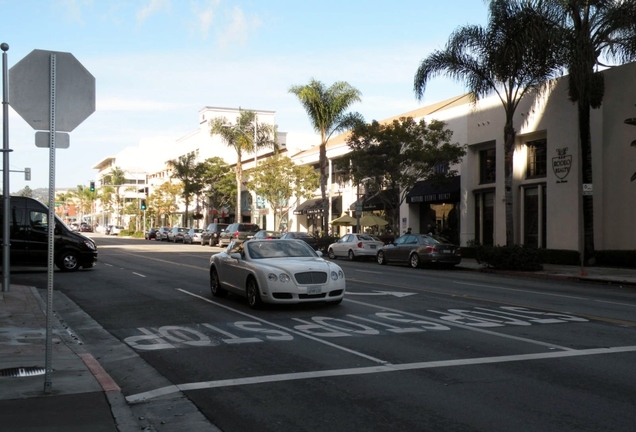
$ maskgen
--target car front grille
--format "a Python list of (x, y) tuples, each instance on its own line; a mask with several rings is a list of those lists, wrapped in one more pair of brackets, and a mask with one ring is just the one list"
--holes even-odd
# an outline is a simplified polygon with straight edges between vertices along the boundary
[(296, 273), (294, 276), (298, 284), (304, 285), (319, 284), (323, 284), (327, 282), (328, 273), (324, 272), (304, 272), (300, 273)]

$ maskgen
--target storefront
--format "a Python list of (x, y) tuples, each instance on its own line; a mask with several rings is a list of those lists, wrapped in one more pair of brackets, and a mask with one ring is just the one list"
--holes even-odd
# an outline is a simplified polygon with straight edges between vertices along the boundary
[(444, 180), (434, 181), (418, 181), (406, 196), (406, 201), (411, 207), (416, 207), (419, 215), (419, 226), (412, 227), (415, 232), (424, 233), (432, 232), (444, 236), (454, 243), (458, 244), (460, 231), (459, 216), (459, 209), (461, 181), (461, 176), (456, 176)]
[[(300, 224), (305, 226), (308, 232), (313, 233), (322, 230), (323, 226), (323, 220), (325, 208), (325, 200), (319, 198), (306, 200), (302, 203), (294, 210), (293, 214), (297, 216)], [(331, 197), (331, 213), (332, 215), (329, 220), (336, 218), (341, 214), (342, 208), (342, 196)]]

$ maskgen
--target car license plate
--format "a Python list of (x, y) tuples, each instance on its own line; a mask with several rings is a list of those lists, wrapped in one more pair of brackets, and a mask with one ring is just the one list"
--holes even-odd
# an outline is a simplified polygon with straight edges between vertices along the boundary
[(321, 287), (308, 287), (307, 290), (307, 294), (309, 295), (316, 294), (320, 294), (322, 291)]
[(444, 249), (442, 252), (447, 254), (452, 252), (450, 251), (452, 250), (447, 249)]
[(371, 250), (372, 249), (376, 249), (377, 246), (375, 245), (370, 245)]

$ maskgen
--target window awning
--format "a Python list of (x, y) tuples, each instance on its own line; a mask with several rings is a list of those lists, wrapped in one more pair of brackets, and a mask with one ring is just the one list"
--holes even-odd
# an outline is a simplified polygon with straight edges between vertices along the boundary
[[(297, 215), (310, 214), (322, 214), (324, 210), (324, 204), (325, 200), (318, 198), (316, 199), (309, 199), (302, 203), (294, 210), (293, 214)], [(342, 206), (342, 196), (332, 197), (332, 214), (340, 214)]]
[(398, 192), (394, 189), (387, 189), (376, 193), (372, 193), (367, 199), (361, 198), (355, 202), (350, 206), (350, 210), (355, 210), (357, 204), (362, 203), (362, 211), (386, 210), (398, 207)]
[(428, 203), (435, 204), (455, 202), (461, 201), (460, 200), (461, 176), (456, 176), (444, 180), (428, 181), (420, 181), (415, 184), (411, 191), (406, 195), (406, 203)]

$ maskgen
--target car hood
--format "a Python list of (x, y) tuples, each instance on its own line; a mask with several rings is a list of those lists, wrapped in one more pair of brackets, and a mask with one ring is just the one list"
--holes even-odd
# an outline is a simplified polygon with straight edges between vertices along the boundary
[(300, 271), (320, 271), (329, 272), (334, 269), (337, 271), (339, 267), (321, 258), (307, 257), (301, 258), (270, 258), (254, 260), (251, 262), (254, 264), (267, 267), (273, 270), (278, 270), (284, 272), (294, 273)]

